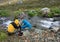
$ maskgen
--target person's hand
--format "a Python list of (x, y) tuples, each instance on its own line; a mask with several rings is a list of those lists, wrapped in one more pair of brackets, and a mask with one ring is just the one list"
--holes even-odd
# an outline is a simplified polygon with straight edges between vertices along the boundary
[(24, 33), (19, 31), (18, 34), (20, 36), (24, 35), (22, 34)]

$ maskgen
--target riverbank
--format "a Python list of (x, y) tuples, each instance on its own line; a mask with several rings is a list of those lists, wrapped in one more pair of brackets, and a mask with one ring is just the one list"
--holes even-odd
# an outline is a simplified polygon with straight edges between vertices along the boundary
[[(41, 42), (39, 41), (43, 42), (46, 41), (51, 42), (49, 41), (54, 42), (57, 41), (58, 42), (60, 38), (58, 37), (60, 36), (57, 36), (57, 39), (54, 35), (58, 35), (56, 34), (54, 34), (55, 32), (53, 34), (52, 36), (52, 34), (48, 28), (50, 27), (47, 28), (47, 30), (46, 30), (46, 26), (49, 26), (50, 26), (50, 25), (54, 19), (58, 19), (56, 20), (57, 22), (56, 24), (56, 21), (54, 25), (58, 25), (60, 23), (57, 21), (60, 21), (60, 18), (57, 17), (53, 18), (42, 18), (37, 16), (33, 16), (35, 17), (30, 17), (32, 18), (28, 19), (31, 23), (31, 24), (36, 26), (34, 27), (32, 27), (31, 31), (26, 31), (28, 30), (22, 31), (24, 32), (24, 36), (21, 37), (17, 35), (9, 36), (8, 37), (8, 38), (0, 42), (9, 42), (7, 41), (14, 42), (26, 42), (24, 41), (31, 42)], [(6, 32), (6, 27), (7, 26), (3, 27), (4, 25), (0, 27), (0, 30), (2, 30)], [(43, 26), (41, 25), (45, 25), (45, 27)], [(7, 18), (6, 23), (8, 20)], [(11, 21), (10, 18), (9, 21)], [(3, 21), (5, 21), (4, 19)], [(51, 37), (53, 36), (53, 38)], [(27, 17), (26, 16), (26, 18), (27, 18)], [(46, 24), (47, 24), (48, 25), (46, 25)], [(42, 29), (43, 29), (43, 30), (42, 31)], [(47, 33), (47, 34), (46, 35), (46, 33)], [(59, 38), (59, 39), (58, 40), (58, 38)], [(54, 41), (52, 41), (52, 40), (53, 40)]]

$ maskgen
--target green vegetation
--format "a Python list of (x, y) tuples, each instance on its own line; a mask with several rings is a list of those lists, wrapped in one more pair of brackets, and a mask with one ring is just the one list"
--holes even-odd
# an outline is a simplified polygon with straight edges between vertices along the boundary
[(9, 11), (5, 10), (0, 10), (0, 16), (5, 17), (9, 16)]
[(1, 33), (0, 31), (0, 41), (2, 41), (6, 39), (7, 39), (7, 34), (6, 33), (2, 31)]
[[(6, 9), (7, 10), (1, 9), (0, 12), (0, 16), (2, 16), (6, 17), (11, 15), (12, 16), (17, 16), (23, 12), (25, 12), (25, 10), (27, 10), (26, 13), (31, 17), (35, 16), (39, 15), (37, 16), (42, 16), (42, 17), (46, 15), (42, 14), (40, 10), (43, 8), (32, 8), (30, 9), (20, 9), (16, 10), (12, 9), (14, 10)], [(59, 16), (60, 12), (60, 8), (56, 7), (52, 7), (51, 9), (50, 7), (51, 11), (51, 12), (47, 14), (49, 15), (46, 14), (47, 17), (52, 17), (56, 14), (58, 14)]]
[(38, 13), (34, 10), (30, 10), (26, 13), (31, 17), (38, 15), (36, 14)]
[(50, 18), (55, 16), (56, 15), (60, 15), (60, 8), (56, 7), (49, 8), (51, 9), (51, 12), (47, 14), (42, 14), (41, 11), (39, 12), (38, 16), (46, 17), (50, 17)]
[(53, 9), (52, 7), (51, 12), (55, 13), (60, 14), (60, 8), (56, 7), (54, 8)]
[(17, 16), (23, 12), (19, 10), (18, 11), (14, 11), (14, 16)]
[(47, 16), (51, 18), (55, 16), (54, 15), (53, 13), (49, 13)]

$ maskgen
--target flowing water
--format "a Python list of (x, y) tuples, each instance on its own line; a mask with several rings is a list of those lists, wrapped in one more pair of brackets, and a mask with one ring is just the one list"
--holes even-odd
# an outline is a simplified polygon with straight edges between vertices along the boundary
[(54, 27), (54, 26), (59, 28), (60, 24), (60, 22), (59, 18), (42, 18), (38, 17), (34, 17), (31, 19), (31, 23), (37, 27), (38, 28), (42, 27), (42, 29), (47, 28)]

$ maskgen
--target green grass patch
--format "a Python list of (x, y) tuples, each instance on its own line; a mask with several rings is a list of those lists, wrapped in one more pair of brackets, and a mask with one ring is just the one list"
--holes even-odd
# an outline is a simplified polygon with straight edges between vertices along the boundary
[(7, 39), (7, 34), (5, 32), (1, 31), (0, 32), (0, 41), (2, 41), (6, 39)]
[(51, 7), (51, 12), (58, 14), (60, 14), (60, 8), (56, 7), (52, 8)]
[(7, 10), (0, 10), (0, 16), (2, 17), (6, 17), (10, 16), (9, 11)]

